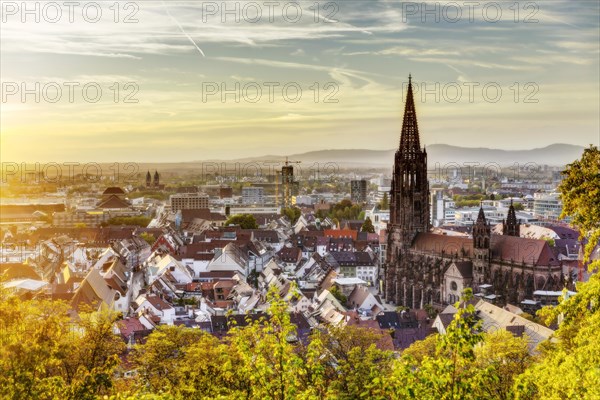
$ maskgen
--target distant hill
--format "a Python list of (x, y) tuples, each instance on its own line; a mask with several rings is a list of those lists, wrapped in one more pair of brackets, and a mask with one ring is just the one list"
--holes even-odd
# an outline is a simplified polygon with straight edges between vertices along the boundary
[[(581, 157), (584, 147), (566, 144), (554, 144), (541, 148), (526, 150), (505, 150), (485, 148), (471, 148), (441, 144), (427, 145), (429, 170), (435, 168), (435, 164), (439, 163), (441, 167), (449, 163), (457, 163), (461, 165), (467, 162), (479, 162), (481, 166), (490, 163), (496, 163), (502, 166), (511, 166), (515, 163), (523, 165), (529, 162), (543, 165), (558, 166), (563, 166)], [(392, 168), (395, 150), (333, 149), (287, 155), (290, 160), (302, 161), (303, 167), (310, 168), (311, 164), (318, 163), (322, 166), (327, 163), (334, 163), (343, 168)], [(235, 171), (235, 163), (262, 162), (269, 161), (277, 163), (273, 167), (280, 166), (286, 155), (265, 155), (261, 156), (235, 159), (206, 159), (173, 163), (145, 162), (135, 163), (138, 169), (137, 174), (144, 174), (148, 170), (152, 171), (157, 169), (162, 173), (214, 173), (216, 169), (222, 169), (225, 164), (228, 171)], [(110, 163), (101, 163), (102, 169), (110, 170)]]
[[(497, 163), (503, 166), (507, 165), (531, 163), (559, 166), (565, 165), (579, 158), (585, 148), (580, 146), (565, 144), (554, 144), (541, 148), (526, 150), (505, 150), (485, 148), (471, 148), (440, 144), (435, 144), (426, 147), (428, 155), (428, 162), (431, 166), (436, 163), (445, 164), (454, 162), (461, 164), (467, 162), (478, 162), (483, 165), (487, 163)], [(332, 162), (346, 165), (376, 166), (392, 166), (395, 150), (370, 150), (348, 149), (346, 150), (323, 150), (289, 155), (289, 160), (297, 160), (306, 163), (323, 163)], [(240, 162), (274, 160), (283, 160), (285, 156), (270, 156), (252, 157), (235, 160)]]

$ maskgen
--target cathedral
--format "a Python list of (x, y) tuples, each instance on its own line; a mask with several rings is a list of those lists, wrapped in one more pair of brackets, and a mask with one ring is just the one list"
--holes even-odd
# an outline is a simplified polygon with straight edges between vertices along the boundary
[(153, 181), (150, 171), (148, 170), (146, 177), (146, 187), (153, 187), (157, 188), (161, 186), (160, 183), (160, 177), (159, 173), (155, 170)]
[(481, 207), (472, 231), (472, 237), (455, 236), (433, 233), (430, 226), (429, 185), (427, 177), (427, 152), (421, 146), (411, 79), (410, 75), (400, 140), (395, 156), (390, 194), (390, 218), (387, 229), (388, 239), (383, 282), (385, 300), (411, 308), (423, 308), (427, 304), (440, 306), (453, 303), (458, 300), (463, 289), (470, 287), (476, 295), (500, 305), (508, 303), (517, 304), (526, 299), (533, 299), (533, 292), (537, 290), (555, 291), (563, 288), (562, 266), (546, 241), (519, 237), (520, 226), (517, 220), (515, 210), (511, 203), (502, 236), (491, 234), (491, 228)]

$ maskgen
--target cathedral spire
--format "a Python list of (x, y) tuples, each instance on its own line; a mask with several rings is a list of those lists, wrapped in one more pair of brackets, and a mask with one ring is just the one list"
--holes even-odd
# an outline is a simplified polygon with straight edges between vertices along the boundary
[(520, 224), (517, 219), (515, 209), (513, 204), (513, 200), (511, 199), (506, 221), (503, 224), (503, 235), (506, 235), (520, 237)]
[(486, 220), (485, 215), (483, 208), (483, 202), (481, 202), (478, 217), (473, 227), (473, 233), (474, 249), (485, 249), (489, 248), (490, 238), (491, 232), (491, 228)]
[(410, 74), (409, 77), (408, 92), (406, 99), (402, 130), (399, 149), (402, 153), (407, 155), (416, 152), (420, 152), (420, 143), (416, 112), (412, 84), (412, 78)]
[(478, 217), (476, 222), (477, 224), (481, 223), (485, 225), (486, 224), (486, 220), (485, 215), (483, 208), (483, 204), (481, 201)]

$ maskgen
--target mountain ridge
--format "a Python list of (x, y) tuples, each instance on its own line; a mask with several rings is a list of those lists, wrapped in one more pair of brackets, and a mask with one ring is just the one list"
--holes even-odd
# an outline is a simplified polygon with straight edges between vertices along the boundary
[[(502, 165), (509, 165), (531, 163), (559, 166), (572, 162), (580, 157), (585, 147), (561, 143), (555, 143), (547, 146), (533, 149), (511, 150), (477, 147), (473, 148), (444, 144), (433, 144), (425, 147), (428, 154), (428, 161), (430, 165), (437, 163), (445, 164), (453, 162), (461, 163), (470, 162), (478, 162), (482, 164), (495, 163)], [(360, 166), (392, 166), (395, 150), (341, 149), (325, 149), (286, 155), (266, 155), (254, 157), (247, 157), (228, 160), (199, 160), (195, 162), (238, 162), (265, 161), (282, 162), (287, 156), (292, 161), (327, 163), (328, 162)]]

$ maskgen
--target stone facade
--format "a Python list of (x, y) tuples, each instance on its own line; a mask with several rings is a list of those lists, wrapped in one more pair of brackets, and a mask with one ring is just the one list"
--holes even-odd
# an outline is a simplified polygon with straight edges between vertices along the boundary
[(456, 275), (456, 265), (460, 266), (461, 279), (459, 284), (472, 287), (475, 294), (480, 293), (480, 285), (485, 287), (490, 300), (498, 304), (510, 303), (515, 304), (527, 298), (532, 299), (534, 290), (561, 290), (563, 286), (562, 265), (546, 241), (519, 237), (519, 226), (512, 204), (502, 235), (493, 235), (481, 208), (471, 238), (436, 234), (430, 232), (429, 205), (429, 186), (427, 178), (427, 152), (421, 148), (410, 76), (399, 148), (396, 152), (390, 196), (390, 220), (388, 224), (388, 240), (383, 284), (386, 301), (411, 308), (422, 308), (427, 304), (443, 305), (454, 301), (457, 293), (447, 286), (458, 277), (445, 275)]

